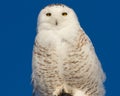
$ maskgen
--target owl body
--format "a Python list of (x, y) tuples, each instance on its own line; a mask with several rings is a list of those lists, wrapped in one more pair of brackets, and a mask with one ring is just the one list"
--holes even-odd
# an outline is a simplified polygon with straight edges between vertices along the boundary
[(33, 71), (32, 75), (33, 85), (34, 89), (33, 92), (35, 96), (46, 96), (50, 95), (52, 96), (56, 96), (60, 95), (63, 91), (67, 93), (69, 93), (74, 96), (104, 96), (104, 90), (103, 83), (105, 79), (105, 76), (100, 63), (98, 59), (94, 50), (94, 48), (89, 38), (85, 33), (81, 27), (77, 19), (77, 17), (73, 10), (64, 5), (51, 5), (53, 6), (48, 6), (41, 11), (39, 16), (38, 19), (38, 30), (37, 35), (35, 39), (35, 42), (33, 52), (33, 62), (32, 67)]

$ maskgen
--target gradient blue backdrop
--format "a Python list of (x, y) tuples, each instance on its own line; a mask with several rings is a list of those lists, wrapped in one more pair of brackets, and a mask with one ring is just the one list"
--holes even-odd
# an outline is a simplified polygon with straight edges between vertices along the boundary
[(120, 68), (120, 45), (120, 34), (119, 36), (120, 31), (119, 26), (120, 28), (120, 5), (119, 0), (66, 0), (1, 0), (0, 3), (0, 96), (31, 96), (32, 94), (31, 77), (31, 64), (32, 52), (33, 44), (36, 33), (36, 29), (37, 17), (40, 10), (45, 6), (52, 3), (63, 3), (73, 8), (77, 14), (80, 21), (81, 25), (91, 39), (94, 45), (99, 58), (101, 60), (103, 68), (106, 73), (107, 77), (107, 80), (105, 84), (106, 90), (107, 91), (106, 96), (120, 96), (120, 74), (119, 76)]

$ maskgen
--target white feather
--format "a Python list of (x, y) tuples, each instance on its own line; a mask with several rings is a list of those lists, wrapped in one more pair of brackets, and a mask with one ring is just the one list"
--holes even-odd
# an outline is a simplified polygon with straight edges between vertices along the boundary
[[(37, 43), (37, 48), (36, 46), (34, 47), (33, 58), (33, 71), (32, 76), (34, 84), (34, 89), (36, 93), (42, 96), (46, 96), (54, 94), (59, 95), (62, 89), (66, 90), (64, 91), (70, 93), (74, 96), (104, 96), (104, 88), (102, 83), (104, 82), (105, 76), (100, 63), (97, 57), (92, 44), (88, 37), (83, 31), (82, 29), (75, 13), (72, 9), (64, 5), (54, 5), (52, 6), (48, 6), (43, 9), (40, 13), (38, 17), (38, 22), (37, 31), (38, 29), (37, 35), (35, 40)], [(80, 52), (79, 50), (74, 48), (75, 44), (76, 43), (80, 41), (76, 41), (79, 36), (84, 33), (84, 34), (85, 38), (89, 41), (86, 45), (81, 47)], [(95, 87), (92, 89), (96, 90), (94, 88), (99, 91), (97, 95), (93, 94), (91, 95), (87, 95), (87, 89), (88, 91), (87, 85), (85, 89), (80, 88), (87, 83), (92, 86), (90, 87)], [(82, 57), (84, 57), (88, 55), (87, 59), (80, 59), (80, 58), (81, 53), (85, 56)], [(65, 62), (69, 62), (71, 61), (76, 61), (79, 63), (73, 64), (69, 63), (65, 63)], [(67, 55), (76, 55), (76, 54), (80, 56), (74, 56), (71, 58)], [(66, 12), (68, 16), (63, 16), (62, 13), (63, 13)], [(51, 16), (46, 16), (47, 12), (51, 14)], [(39, 47), (43, 47), (43, 51), (40, 51)], [(47, 56), (45, 55), (50, 54), (51, 57)], [(66, 73), (69, 76), (65, 77)], [(77, 70), (81, 68), (83, 69), (81, 70)], [(39, 57), (38, 53), (39, 54), (41, 55)], [(82, 82), (84, 83), (82, 85), (81, 81)], [(89, 71), (85, 70), (89, 69)], [(81, 78), (82, 78), (85, 78), (82, 80)], [(73, 74), (74, 72), (74, 75), (70, 75)], [(47, 63), (45, 61), (46, 59)]]

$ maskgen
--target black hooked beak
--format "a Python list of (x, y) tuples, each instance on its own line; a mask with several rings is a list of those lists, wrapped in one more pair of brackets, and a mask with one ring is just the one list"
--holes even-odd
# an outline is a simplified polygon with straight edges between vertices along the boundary
[(58, 21), (56, 19), (55, 25), (58, 25)]

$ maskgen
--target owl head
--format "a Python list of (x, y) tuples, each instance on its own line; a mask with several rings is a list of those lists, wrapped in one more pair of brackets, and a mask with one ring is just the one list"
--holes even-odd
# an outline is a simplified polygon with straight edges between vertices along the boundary
[(43, 9), (41, 11), (38, 17), (38, 26), (46, 26), (50, 27), (48, 26), (56, 28), (59, 27), (63, 27), (61, 28), (68, 26), (72, 25), (70, 26), (77, 24), (79, 25), (77, 17), (74, 11), (70, 8), (65, 5), (61, 4), (51, 4), (53, 5), (49, 5)]

